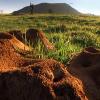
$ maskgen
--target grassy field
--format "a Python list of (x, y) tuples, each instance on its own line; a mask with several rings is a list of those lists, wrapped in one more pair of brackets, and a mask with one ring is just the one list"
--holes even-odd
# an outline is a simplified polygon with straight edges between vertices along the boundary
[(45, 51), (43, 46), (40, 41), (36, 47), (35, 47), (33, 52), (31, 53), (33, 56), (33, 58), (53, 58), (62, 62), (63, 63), (67, 63), (71, 58), (74, 53), (79, 52), (85, 47), (92, 46), (98, 48), (100, 48), (100, 17), (95, 16), (77, 15), (79, 16), (65, 15), (25, 15), (20, 16), (4, 15), (0, 15), (0, 31), (5, 32), (11, 30), (20, 30), (23, 32), (30, 28), (35, 28), (43, 30), (46, 34), (46, 35), (51, 42), (55, 45), (56, 49), (55, 51), (48, 51), (50, 52)]

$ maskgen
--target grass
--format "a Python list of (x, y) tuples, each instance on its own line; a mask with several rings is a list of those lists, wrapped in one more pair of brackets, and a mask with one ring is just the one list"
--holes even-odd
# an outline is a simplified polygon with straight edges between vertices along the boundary
[[(14, 30), (20, 30), (23, 32), (30, 28), (35, 28), (43, 30), (50, 41), (51, 42), (55, 45), (56, 49), (55, 51), (49, 51), (49, 52), (44, 49), (44, 47), (40, 41), (38, 41), (38, 44), (34, 49), (31, 54), (32, 56), (33, 54), (33, 58), (52, 58), (60, 61), (63, 63), (67, 63), (71, 58), (73, 54), (79, 52), (84, 48), (89, 46), (93, 46), (97, 48), (100, 48), (100, 17), (94, 16), (80, 15), (76, 16), (72, 15), (46, 15), (42, 14), (40, 15), (36, 14), (38, 15), (21, 15), (17, 16), (9, 15), (0, 15), (0, 31), (5, 32), (5, 31)], [(31, 44), (29, 43), (29, 45), (33, 45)]]

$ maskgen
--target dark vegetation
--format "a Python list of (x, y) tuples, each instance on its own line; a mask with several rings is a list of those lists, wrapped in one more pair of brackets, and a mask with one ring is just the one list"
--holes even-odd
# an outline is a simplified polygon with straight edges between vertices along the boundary
[(32, 13), (30, 14), (35, 13), (42, 13), (46, 14), (44, 13), (58, 14), (80, 14), (78, 11), (73, 8), (68, 4), (64, 3), (42, 3), (40, 4), (35, 5), (31, 4), (29, 5), (31, 6), (27, 6), (17, 11), (14, 11), (13, 13), (14, 15), (23, 14), (27, 14)]

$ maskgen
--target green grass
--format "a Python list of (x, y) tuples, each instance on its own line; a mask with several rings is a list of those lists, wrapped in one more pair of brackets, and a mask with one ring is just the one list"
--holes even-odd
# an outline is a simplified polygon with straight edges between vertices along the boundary
[[(56, 49), (57, 50), (51, 51), (49, 51), (49, 52), (44, 49), (44, 47), (40, 41), (39, 40), (38, 44), (31, 53), (32, 56), (33, 54), (33, 58), (52, 58), (60, 61), (63, 63), (67, 63), (71, 58), (73, 54), (79, 52), (84, 48), (90, 46), (97, 47), (95, 48), (100, 48), (100, 17), (95, 16), (77, 15), (79, 16), (67, 15), (51, 15), (45, 14), (47, 15), (42, 14), (40, 15), (36, 14), (38, 15), (21, 15), (17, 16), (7, 15), (0, 15), (0, 31), (5, 32), (11, 30), (20, 30), (23, 32), (30, 28), (35, 28), (43, 30), (50, 41), (51, 42), (55, 45)], [(32, 45), (31, 43), (30, 45)]]

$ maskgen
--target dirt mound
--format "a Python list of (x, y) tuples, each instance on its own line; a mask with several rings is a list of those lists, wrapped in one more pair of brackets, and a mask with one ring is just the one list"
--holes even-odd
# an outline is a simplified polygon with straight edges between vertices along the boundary
[(54, 50), (54, 48), (53, 44), (49, 42), (49, 41), (43, 32), (39, 30), (35, 29), (30, 29), (28, 30), (27, 30), (26, 34), (27, 40), (29, 40), (33, 42), (33, 44), (36, 44), (39, 39), (41, 40), (47, 50)]
[(79, 54), (74, 57), (71, 62), (71, 66), (75, 66), (81, 68), (87, 68), (88, 66), (88, 68), (93, 66), (97, 64), (98, 63), (100, 63), (100, 59), (99, 61), (100, 55), (100, 50), (98, 50), (92, 47), (87, 47), (89, 48), (85, 48), (82, 53)]
[(8, 33), (0, 33), (0, 39), (1, 41), (5, 41), (5, 40), (10, 42), (13, 46), (14, 47), (17, 49), (23, 50), (26, 51), (24, 50), (29, 51), (32, 49), (30, 48), (26, 45), (20, 41), (15, 37)]
[(0, 33), (0, 72), (10, 70), (16, 69), (16, 67), (20, 66), (20, 68), (23, 63), (24, 63), (23, 60), (24, 58), (17, 53), (16, 50), (16, 49), (25, 50), (23, 51), (31, 49), (29, 47), (25, 45), (21, 42), (18, 40), (13, 36), (7, 33)]
[[(25, 32), (27, 33), (22, 33), (21, 31), (17, 30), (15, 30), (9, 31), (10, 34), (15, 36), (16, 38), (24, 43), (25, 43), (25, 38), (28, 42), (32, 42), (30, 43), (35, 47), (40, 39), (41, 43), (42, 42), (46, 49), (47, 50), (54, 50), (54, 48), (53, 44), (49, 42), (49, 41), (45, 35), (46, 34), (41, 31), (37, 29), (29, 29)], [(23, 37), (23, 38), (22, 39), (22, 37)]]
[[(2, 34), (2, 39), (0, 39), (0, 100), (41, 100), (39, 99), (46, 100), (87, 100), (87, 99), (83, 90), (83, 85), (81, 81), (76, 78), (72, 76), (68, 72), (62, 64), (56, 61), (51, 59), (45, 60), (35, 60), (27, 59), (23, 58), (20, 54), (16, 53), (16, 51), (13, 46), (14, 44), (9, 40), (14, 38), (11, 35), (11, 39), (9, 34), (4, 34), (3, 36)], [(6, 39), (6, 36), (9, 35), (9, 39)]]
[(81, 79), (85, 87), (85, 90), (87, 95), (90, 99), (88, 100), (100, 100), (100, 93), (99, 95), (100, 91), (100, 50), (98, 50), (92, 47), (87, 47), (89, 48), (86, 48), (80, 53), (74, 56), (73, 58), (70, 62), (70, 64), (69, 71), (74, 75)]
[(10, 40), (6, 39), (8, 40), (1, 40), (0, 38), (0, 72), (4, 71), (2, 72), (15, 69), (17, 69), (15, 68), (20, 66), (21, 67), (24, 62), (23, 61), (24, 58), (22, 57), (17, 53), (16, 52), (16, 51), (13, 47), (12, 42), (11, 44)]
[(83, 86), (81, 82), (76, 78), (75, 78), (72, 76), (65, 70), (63, 65), (58, 62), (57, 62), (53, 60), (43, 60), (45, 61), (40, 61), (40, 62), (29, 65), (23, 68), (17, 69), (16, 67), (16, 70), (10, 71), (4, 73), (0, 73), (0, 100), (36, 100), (40, 100), (42, 97), (42, 100), (87, 100), (87, 99), (83, 91)]

